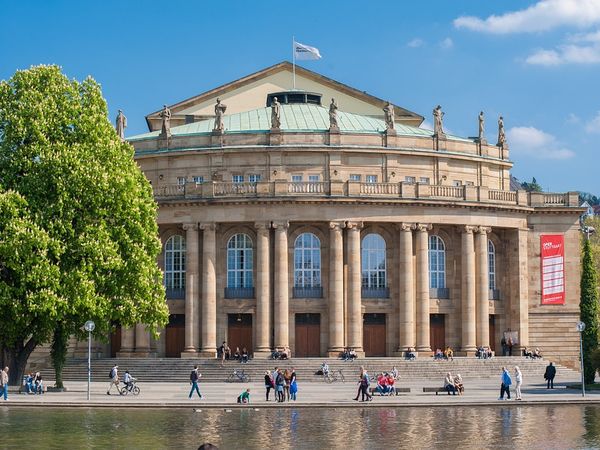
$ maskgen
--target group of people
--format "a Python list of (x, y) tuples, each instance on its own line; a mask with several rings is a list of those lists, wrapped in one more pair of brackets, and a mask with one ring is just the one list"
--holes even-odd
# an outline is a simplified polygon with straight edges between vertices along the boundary
[(271, 354), (271, 359), (276, 360), (285, 360), (289, 359), (291, 354), (290, 351), (289, 347), (278, 347), (273, 350)]
[(448, 372), (444, 380), (444, 388), (447, 392), (449, 396), (450, 394), (455, 395), (457, 394), (462, 395), (464, 392), (464, 384), (460, 373), (455, 376), (452, 375), (451, 372)]
[(436, 350), (433, 356), (434, 360), (448, 360), (453, 361), (453, 355), (454, 353), (452, 347), (448, 346), (442, 351), (440, 348), (436, 349)]
[(274, 392), (276, 402), (293, 401), (297, 400), (298, 385), (297, 384), (297, 376), (294, 368), (288, 369), (283, 369), (275, 367), (273, 371), (266, 371), (264, 377), (264, 381), (266, 392), (266, 401), (270, 401), (270, 391), (273, 390)]
[(416, 349), (413, 347), (407, 347), (406, 351), (405, 352), (405, 359), (410, 361), (412, 360), (416, 360), (417, 355), (416, 353)]
[[(107, 395), (111, 395), (110, 393), (113, 387), (116, 387), (117, 393), (121, 394), (119, 387), (120, 380), (119, 376), (118, 371), (119, 366), (115, 364), (111, 369), (109, 375), (110, 381), (109, 386), (107, 391)], [(131, 391), (133, 384), (136, 379), (131, 376), (130, 371), (126, 370), (123, 376), (123, 381), (125, 388)]]
[(540, 349), (536, 347), (533, 351), (529, 350), (526, 346), (523, 350), (523, 354), (526, 358), (537, 359), (541, 359), (542, 355)]
[(395, 394), (395, 384), (396, 378), (390, 373), (386, 372), (384, 373), (380, 373), (377, 377), (377, 382), (376, 391), (382, 396), (387, 396)]
[[(501, 377), (501, 385), (500, 396), (498, 400), (504, 400), (504, 393), (506, 396), (507, 400), (510, 400), (510, 387), (512, 384), (512, 379), (508, 370), (503, 366)], [(515, 400), (522, 400), (521, 393), (521, 388), (523, 380), (522, 374), (518, 366), (515, 366), (514, 370), (515, 382), (515, 386), (516, 396)]]
[(341, 359), (345, 361), (350, 361), (355, 360), (359, 357), (358, 356), (354, 348), (352, 347), (348, 347), (344, 349), (344, 350), (341, 354)]
[(41, 373), (39, 372), (31, 373), (27, 374), (24, 378), (24, 382), (23, 384), (25, 388), (25, 392), (28, 394), (44, 394), (44, 387)]
[(223, 367), (225, 360), (230, 360), (232, 359), (240, 362), (241, 363), (246, 363), (250, 360), (250, 355), (246, 347), (243, 347), (241, 351), (239, 347), (236, 347), (235, 352), (232, 353), (230, 348), (226, 341), (223, 341), (222, 345), (218, 348), (217, 355), (221, 362), (221, 367)]
[(491, 359), (493, 356), (493, 352), (489, 347), (485, 346), (480, 346), (476, 348), (475, 356), (476, 358), (483, 359)]

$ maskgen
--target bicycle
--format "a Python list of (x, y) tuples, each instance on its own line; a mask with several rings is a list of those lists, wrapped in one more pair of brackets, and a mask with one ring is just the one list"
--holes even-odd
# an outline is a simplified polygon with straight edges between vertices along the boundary
[(120, 389), (119, 393), (122, 395), (128, 395), (126, 394), (131, 393), (135, 396), (136, 396), (140, 394), (140, 389), (137, 385), (137, 379), (133, 378), (132, 378), (131, 382), (129, 385), (125, 385)]
[(346, 381), (342, 369), (338, 369), (335, 373), (330, 371), (327, 375), (323, 375), (324, 380), (326, 383), (330, 383), (339, 381), (344, 382)]
[(234, 369), (232, 373), (230, 374), (226, 380), (226, 382), (242, 382), (246, 383), (251, 381), (251, 379), (249, 375), (245, 374), (244, 370), (237, 371), (239, 370)]

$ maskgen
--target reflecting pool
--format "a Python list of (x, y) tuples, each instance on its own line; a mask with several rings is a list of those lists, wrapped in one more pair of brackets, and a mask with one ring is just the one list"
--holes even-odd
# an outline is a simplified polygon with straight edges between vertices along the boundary
[(220, 410), (168, 409), (155, 410), (139, 409), (114, 409), (0, 408), (0, 448), (69, 449), (90, 448), (161, 449), (165, 448), (196, 449), (202, 442), (210, 442), (222, 449), (320, 449), (471, 448), (600, 448), (600, 406), (558, 405), (554, 406), (534, 406), (407, 408), (349, 408), (247, 409)]

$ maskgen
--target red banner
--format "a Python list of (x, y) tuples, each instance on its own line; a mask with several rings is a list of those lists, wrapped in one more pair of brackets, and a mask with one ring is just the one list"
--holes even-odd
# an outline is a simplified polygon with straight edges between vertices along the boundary
[(565, 303), (565, 280), (564, 257), (564, 235), (541, 235), (541, 268), (542, 290), (542, 298), (541, 303), (544, 305), (561, 305)]

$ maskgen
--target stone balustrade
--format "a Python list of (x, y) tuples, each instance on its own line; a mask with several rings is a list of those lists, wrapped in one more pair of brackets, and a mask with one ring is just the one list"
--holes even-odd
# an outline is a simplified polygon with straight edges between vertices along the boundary
[(355, 198), (370, 197), (397, 199), (422, 199), (475, 202), (508, 205), (539, 207), (578, 207), (578, 196), (577, 192), (555, 193), (493, 190), (486, 187), (474, 186), (456, 186), (407, 183), (368, 183), (349, 181), (290, 182), (285, 180), (276, 180), (272, 182), (243, 182), (239, 183), (225, 182), (188, 183), (184, 185), (168, 185), (154, 186), (155, 197), (158, 201), (184, 199), (189, 200), (208, 198), (237, 198), (313, 196), (325, 196)]

